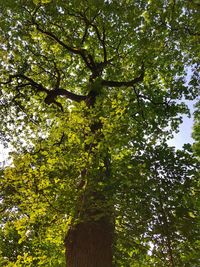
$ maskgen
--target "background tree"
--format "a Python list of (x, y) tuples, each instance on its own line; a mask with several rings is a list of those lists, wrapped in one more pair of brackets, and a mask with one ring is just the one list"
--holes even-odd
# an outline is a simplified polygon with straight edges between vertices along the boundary
[(194, 119), (195, 123), (194, 124), (193, 133), (193, 137), (195, 141), (194, 145), (193, 148), (194, 146), (194, 151), (195, 151), (198, 158), (200, 157), (200, 133), (199, 135), (200, 129), (200, 114), (199, 116), (200, 112), (200, 102), (199, 100), (196, 104), (196, 110), (194, 116), (195, 114)]
[[(166, 146), (166, 141), (178, 127), (183, 113), (188, 113), (187, 107), (179, 101), (184, 97), (192, 100), (198, 96), (198, 42), (199, 38), (198, 25), (198, 3), (191, 1), (75, 1), (9, 1), (2, 7), (1, 34), (1, 109), (1, 137), (4, 142), (11, 142), (15, 149), (13, 156), (13, 166), (7, 168), (2, 176), (2, 192), (1, 201), (3, 216), (2, 239), (8, 244), (11, 252), (16, 246), (15, 255), (10, 256), (3, 245), (2, 260), (5, 267), (14, 264), (26, 266), (63, 266), (63, 240), (65, 240), (67, 266), (111, 267), (113, 260), (117, 266), (186, 266), (198, 264), (197, 256), (191, 246), (198, 247), (194, 236), (198, 235), (196, 194), (197, 164), (190, 152), (175, 152)], [(192, 72), (189, 84), (185, 83), (185, 66), (192, 66)], [(188, 222), (194, 226), (188, 231)]]

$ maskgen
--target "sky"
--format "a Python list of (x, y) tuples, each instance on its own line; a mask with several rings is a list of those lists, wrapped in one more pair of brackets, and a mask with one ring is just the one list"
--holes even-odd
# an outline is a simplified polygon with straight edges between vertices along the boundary
[(8, 150), (7, 150), (2, 147), (4, 146), (0, 144), (0, 168), (2, 166), (2, 162), (8, 157)]
[(193, 120), (193, 116), (192, 118), (188, 118), (185, 116), (184, 115), (183, 122), (180, 127), (180, 132), (174, 135), (174, 138), (167, 142), (170, 146), (174, 146), (178, 149), (181, 149), (184, 144), (186, 143), (190, 143), (192, 144), (194, 140), (192, 138), (192, 134)]
[[(194, 141), (192, 137), (192, 130), (194, 122), (194, 118), (193, 115), (190, 116), (192, 117), (188, 118), (187, 116), (183, 116), (183, 122), (180, 126), (180, 130), (179, 133), (175, 134), (174, 133), (174, 138), (169, 141), (168, 143), (170, 146), (174, 146), (178, 149), (181, 149), (184, 144), (187, 143), (191, 143), (191, 145)], [(194, 112), (194, 106), (195, 102), (193, 101), (186, 101), (186, 103), (188, 106), (190, 110), (191, 114)]]

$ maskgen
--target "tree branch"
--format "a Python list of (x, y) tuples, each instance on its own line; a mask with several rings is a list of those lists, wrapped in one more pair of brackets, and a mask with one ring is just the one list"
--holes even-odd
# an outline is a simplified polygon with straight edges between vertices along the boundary
[(18, 89), (26, 86), (31, 86), (39, 92), (45, 92), (47, 95), (45, 99), (45, 103), (48, 104), (55, 103), (55, 98), (58, 96), (65, 96), (69, 99), (74, 101), (79, 102), (83, 101), (87, 99), (87, 96), (82, 95), (78, 95), (71, 92), (62, 88), (56, 88), (53, 90), (49, 90), (47, 89), (42, 85), (36, 82), (31, 78), (23, 74), (18, 74), (14, 75), (10, 75), (8, 81), (4, 82), (1, 82), (1, 84), (10, 84), (14, 78), (19, 78), (29, 82), (29, 83), (18, 85), (17, 86)]
[(40, 26), (35, 20), (33, 17), (32, 20), (33, 25), (35, 25), (37, 30), (42, 33), (44, 34), (55, 41), (59, 44), (64, 48), (73, 54), (75, 54), (81, 56), (85, 63), (88, 68), (92, 71), (93, 71), (93, 68), (90, 63), (86, 54), (87, 51), (84, 49), (79, 48), (71, 47), (57, 37), (54, 33), (47, 31), (43, 30)]
[(13, 80), (13, 79), (17, 78), (15, 79), (19, 78), (29, 82), (28, 84), (23, 84), (19, 85), (18, 83), (17, 88), (23, 87), (30, 85), (35, 89), (37, 89), (37, 91), (41, 91), (47, 93), (48, 93), (48, 90), (40, 84), (36, 82), (32, 79), (31, 78), (26, 76), (27, 75), (22, 74), (18, 73), (20, 74), (10, 75), (9, 76), (9, 77), (7, 81), (5, 82), (1, 82), (0, 84), (10, 84)]
[[(103, 25), (102, 36), (101, 38), (101, 33), (100, 33), (99, 29), (95, 23), (94, 25), (94, 22), (96, 18), (97, 17), (98, 17), (100, 13), (96, 13), (98, 14), (90, 20), (86, 17), (86, 12), (82, 13), (81, 11), (80, 13), (80, 17), (85, 23), (87, 31), (89, 26), (93, 27), (93, 28), (96, 33), (98, 39), (103, 49), (103, 55), (104, 59), (103, 62), (106, 63), (107, 61), (107, 54), (105, 41), (106, 39), (105, 28)], [(84, 36), (84, 40), (85, 40), (86, 32), (85, 32)]]
[(142, 82), (144, 77), (144, 65), (142, 65), (142, 72), (139, 76), (132, 80), (128, 81), (116, 81), (102, 80), (102, 84), (103, 86), (114, 87), (124, 87), (122, 86), (128, 87), (133, 86), (137, 83)]
[(50, 104), (54, 102), (56, 97), (59, 96), (65, 96), (69, 99), (74, 101), (79, 102), (86, 100), (87, 96), (79, 95), (73, 93), (67, 90), (61, 88), (57, 88), (57, 89), (49, 91), (48, 91), (47, 95), (45, 99), (45, 103), (48, 104)]

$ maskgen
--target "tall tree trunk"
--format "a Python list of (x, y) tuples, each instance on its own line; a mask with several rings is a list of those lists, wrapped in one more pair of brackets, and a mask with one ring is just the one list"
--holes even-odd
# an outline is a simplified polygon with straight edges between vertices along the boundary
[[(110, 162), (107, 156), (104, 159), (104, 170), (99, 170), (99, 175), (93, 181), (93, 185), (87, 185), (86, 188), (80, 197), (80, 206), (77, 213), (77, 222), (73, 225), (72, 225), (67, 234), (65, 239), (66, 255), (66, 267), (112, 267), (112, 249), (114, 229), (113, 218), (113, 210), (112, 205), (110, 205), (105, 196), (105, 191), (98, 189), (98, 181), (108, 180), (110, 178), (109, 167)], [(86, 99), (86, 103), (89, 108), (93, 108), (96, 101), (97, 93), (95, 87), (90, 92), (88, 99)], [(94, 134), (103, 127), (101, 122), (98, 117), (95, 122), (90, 125), (91, 133)], [(81, 175), (83, 184), (82, 187), (85, 187), (84, 183), (87, 179), (87, 170), (83, 170)], [(90, 151), (93, 144), (85, 146), (86, 151)], [(104, 137), (100, 134), (99, 141)]]
[(87, 188), (86, 192), (82, 193), (80, 200), (80, 206), (78, 212), (77, 218), (75, 222), (70, 228), (67, 234), (65, 239), (66, 253), (66, 267), (112, 267), (112, 247), (114, 231), (113, 214), (113, 208), (106, 199), (104, 195), (105, 192), (92, 188)]
[(80, 222), (72, 228), (69, 231), (65, 240), (66, 250), (66, 267), (112, 267), (112, 247), (113, 229), (113, 225), (109, 221), (105, 219), (100, 219), (102, 220), (94, 221)]

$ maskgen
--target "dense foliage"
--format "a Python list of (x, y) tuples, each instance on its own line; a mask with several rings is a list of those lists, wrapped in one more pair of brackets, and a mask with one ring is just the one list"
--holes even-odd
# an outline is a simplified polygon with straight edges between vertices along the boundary
[[(84, 219), (85, 203), (92, 209), (98, 208), (104, 216), (111, 216), (115, 223), (115, 233), (113, 243), (113, 256), (114, 266), (168, 266), (199, 267), (199, 196), (199, 110), (197, 104), (194, 134), (196, 141), (193, 151), (190, 145), (185, 145), (182, 151), (167, 146), (167, 142), (178, 129), (183, 114), (190, 114), (182, 99), (194, 100), (198, 97), (199, 89), (198, 79), (199, 41), (199, 5), (197, 1), (176, 0), (148, 0), (126, 1), (84, 0), (80, 1), (44, 0), (40, 1), (8, 0), (1, 7), (0, 71), (0, 136), (3, 143), (13, 145), (12, 162), (1, 173), (1, 189), (0, 266), (65, 266), (64, 241), (67, 232), (71, 225), (78, 224)], [(100, 195), (99, 199), (91, 197), (93, 190)], [(93, 220), (97, 221), (102, 214), (95, 214)], [(186, 81), (188, 68), (191, 73)]]

